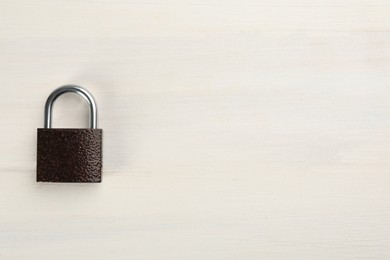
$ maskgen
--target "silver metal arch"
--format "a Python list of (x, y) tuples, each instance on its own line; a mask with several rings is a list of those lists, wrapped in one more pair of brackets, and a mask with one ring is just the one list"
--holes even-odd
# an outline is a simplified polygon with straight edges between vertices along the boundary
[(85, 89), (79, 86), (75, 85), (66, 85), (61, 87), (60, 87), (53, 91), (47, 99), (45, 106), (44, 119), (44, 128), (51, 128), (52, 116), (52, 107), (55, 100), (61, 95), (69, 92), (76, 93), (82, 96), (89, 103), (90, 113), (89, 121), (89, 125), (91, 129), (97, 129), (97, 108), (96, 103), (92, 95)]

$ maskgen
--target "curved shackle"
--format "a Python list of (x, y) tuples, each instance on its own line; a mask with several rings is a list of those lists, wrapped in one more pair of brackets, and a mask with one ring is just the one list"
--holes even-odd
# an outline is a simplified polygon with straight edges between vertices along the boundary
[(78, 94), (84, 98), (89, 104), (90, 115), (89, 120), (89, 126), (92, 130), (97, 128), (97, 108), (96, 103), (92, 95), (85, 89), (79, 86), (73, 85), (66, 85), (61, 87), (60, 87), (53, 91), (47, 99), (45, 106), (44, 119), (44, 128), (51, 128), (52, 114), (52, 107), (55, 100), (62, 94), (70, 92)]

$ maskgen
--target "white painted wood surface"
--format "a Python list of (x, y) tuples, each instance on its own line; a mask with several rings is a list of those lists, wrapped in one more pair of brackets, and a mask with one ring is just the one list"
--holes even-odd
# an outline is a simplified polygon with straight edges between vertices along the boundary
[[(75, 1), (43, 0), (32, 1), (0, 0), (0, 139), (0, 259), (188, 259), (390, 259), (390, 2), (383, 0), (183, 0), (144, 0), (140, 1), (108, 0)], [(43, 104), (52, 90), (68, 82), (87, 87), (94, 95), (99, 105), (99, 125), (104, 131), (104, 181), (98, 185), (44, 184), (35, 182), (36, 129), (43, 125)], [(86, 127), (87, 109), (83, 101), (71, 94), (62, 97), (55, 105), (54, 126)]]

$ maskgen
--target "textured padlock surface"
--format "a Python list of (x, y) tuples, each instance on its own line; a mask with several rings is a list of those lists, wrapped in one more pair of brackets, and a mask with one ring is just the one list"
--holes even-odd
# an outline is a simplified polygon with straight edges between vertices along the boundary
[(102, 129), (74, 129), (42, 128), (38, 130), (37, 151), (37, 182), (101, 182), (102, 158)]

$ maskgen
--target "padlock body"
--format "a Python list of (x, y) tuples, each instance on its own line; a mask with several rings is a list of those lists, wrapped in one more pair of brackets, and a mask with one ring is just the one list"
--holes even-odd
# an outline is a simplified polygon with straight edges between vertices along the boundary
[(102, 129), (79, 129), (41, 128), (37, 130), (37, 182), (101, 182), (102, 178)]

